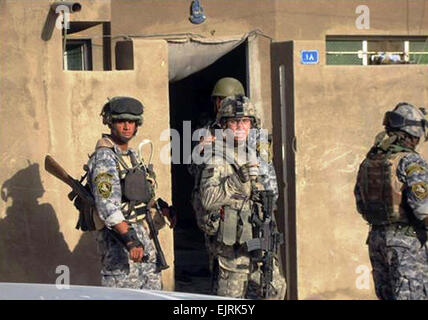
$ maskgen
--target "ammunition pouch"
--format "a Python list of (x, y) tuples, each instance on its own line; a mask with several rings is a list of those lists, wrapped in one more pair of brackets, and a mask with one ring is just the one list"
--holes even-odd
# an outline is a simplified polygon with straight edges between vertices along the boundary
[(134, 201), (137, 203), (148, 203), (154, 196), (154, 191), (152, 185), (147, 178), (147, 174), (143, 169), (139, 167), (134, 167), (136, 168), (127, 169), (128, 172), (122, 182), (122, 193), (126, 201)]
[(232, 246), (236, 243), (243, 244), (247, 241), (253, 238), (252, 225), (250, 221), (251, 213), (249, 210), (238, 210), (225, 206), (224, 209), (224, 219), (220, 221), (220, 225), (219, 230), (217, 236), (217, 241), (222, 243), (228, 246)]

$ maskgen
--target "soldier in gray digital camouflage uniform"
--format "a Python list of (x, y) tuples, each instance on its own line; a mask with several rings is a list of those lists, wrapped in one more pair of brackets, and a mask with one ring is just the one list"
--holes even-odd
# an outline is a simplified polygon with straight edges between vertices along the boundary
[(426, 138), (426, 124), (423, 111), (407, 103), (399, 103), (392, 111), (385, 114), (384, 121), (385, 131), (377, 135), (375, 143), (360, 166), (354, 193), (356, 198), (357, 208), (359, 212), (370, 225), (370, 232), (367, 240), (370, 258), (372, 265), (376, 294), (379, 299), (386, 300), (428, 300), (428, 250), (426, 242), (427, 238), (428, 202), (428, 163), (414, 150), (422, 137)]
[[(252, 224), (250, 220), (253, 201), (250, 197), (255, 184), (261, 189), (273, 191), (276, 199), (278, 194), (275, 177), (266, 178), (259, 170), (263, 165), (264, 160), (257, 156), (256, 150), (251, 150), (247, 140), (251, 130), (258, 122), (254, 107), (247, 97), (235, 96), (223, 100), (216, 120), (224, 130), (225, 139), (217, 140), (204, 151), (205, 165), (201, 174), (200, 189), (200, 201), (204, 214), (198, 216), (198, 225), (208, 236), (210, 250), (217, 262), (217, 267), (213, 270), (215, 281), (215, 293), (219, 295), (238, 298), (260, 298), (260, 265), (251, 260), (245, 242), (253, 238)], [(286, 283), (280, 271), (278, 256), (274, 258), (273, 279), (272, 283), (275, 292), (274, 299), (283, 299), (285, 295)], [(253, 178), (250, 182), (250, 174)], [(273, 165), (265, 163), (266, 166)]]
[[(161, 290), (161, 274), (156, 267), (156, 253), (152, 242), (149, 237), (148, 227), (141, 221), (131, 218), (134, 213), (123, 189), (124, 181), (129, 168), (139, 168), (145, 171), (147, 179), (141, 180), (142, 186), (143, 198), (153, 198), (155, 185), (154, 173), (138, 160), (137, 152), (128, 147), (128, 143), (135, 135), (138, 128), (143, 123), (143, 105), (136, 99), (129, 97), (116, 97), (109, 100), (102, 109), (103, 123), (108, 125), (111, 131), (110, 135), (104, 134), (97, 144), (95, 150), (88, 163), (88, 180), (90, 188), (95, 200), (98, 215), (104, 226), (98, 233), (97, 241), (102, 263), (102, 285), (110, 287)], [(167, 215), (167, 209), (163, 213)]]

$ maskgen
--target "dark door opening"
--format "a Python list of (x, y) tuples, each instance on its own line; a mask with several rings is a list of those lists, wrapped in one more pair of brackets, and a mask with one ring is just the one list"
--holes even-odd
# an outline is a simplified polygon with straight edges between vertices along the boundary
[[(184, 292), (209, 294), (211, 286), (207, 252), (202, 231), (197, 227), (195, 215), (191, 203), (191, 194), (194, 184), (194, 179), (188, 171), (188, 165), (184, 164), (183, 153), (179, 164), (172, 164), (172, 201), (178, 212), (179, 216), (178, 224), (174, 231), (175, 273), (175, 290)], [(181, 135), (181, 148), (183, 152), (183, 144), (191, 141), (184, 141), (183, 128), (183, 121), (191, 121), (192, 133), (203, 121), (214, 117), (211, 99), (211, 93), (217, 80), (223, 77), (233, 77), (239, 80), (247, 88), (247, 41), (239, 46), (219, 59), (212, 65), (179, 81), (169, 84), (170, 112), (170, 127), (178, 131)]]

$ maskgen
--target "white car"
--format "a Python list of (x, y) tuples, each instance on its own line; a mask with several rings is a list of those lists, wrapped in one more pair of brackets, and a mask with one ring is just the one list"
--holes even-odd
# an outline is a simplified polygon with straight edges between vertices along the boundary
[(43, 284), (21, 283), (0, 283), (0, 300), (224, 300), (228, 298), (210, 295), (195, 294), (180, 292), (175, 292), (148, 290), (124, 289), (103, 287), (89, 286)]

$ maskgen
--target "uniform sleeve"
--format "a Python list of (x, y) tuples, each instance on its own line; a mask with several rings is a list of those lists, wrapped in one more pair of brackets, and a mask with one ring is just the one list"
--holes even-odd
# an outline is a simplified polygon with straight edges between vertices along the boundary
[(249, 197), (251, 193), (251, 187), (250, 182), (242, 183), (239, 179), (238, 175), (234, 173), (228, 175), (226, 166), (230, 166), (230, 164), (207, 164), (203, 170), (201, 176), (200, 190), (202, 207), (206, 210), (210, 211), (214, 210), (218, 210), (221, 206), (230, 205), (235, 201), (234, 199), (245, 197)]
[(116, 160), (111, 149), (105, 148), (99, 148), (95, 154), (90, 169), (90, 179), (91, 191), (94, 196), (97, 210), (100, 217), (109, 228), (125, 220), (125, 219), (121, 210), (121, 203), (122, 195), (119, 174), (117, 167)]
[(414, 214), (420, 221), (428, 217), (428, 165), (424, 159), (418, 154), (409, 154), (402, 159), (399, 164), (397, 170), (397, 175), (400, 181), (406, 185), (404, 190), (407, 202), (413, 211)]
[(273, 191), (274, 195), (274, 202), (275, 204), (277, 200), (279, 195), (278, 187), (277, 178), (273, 162), (270, 162), (268, 165), (268, 173), (265, 178), (266, 180), (266, 184), (265, 188), (268, 190), (269, 190)]

